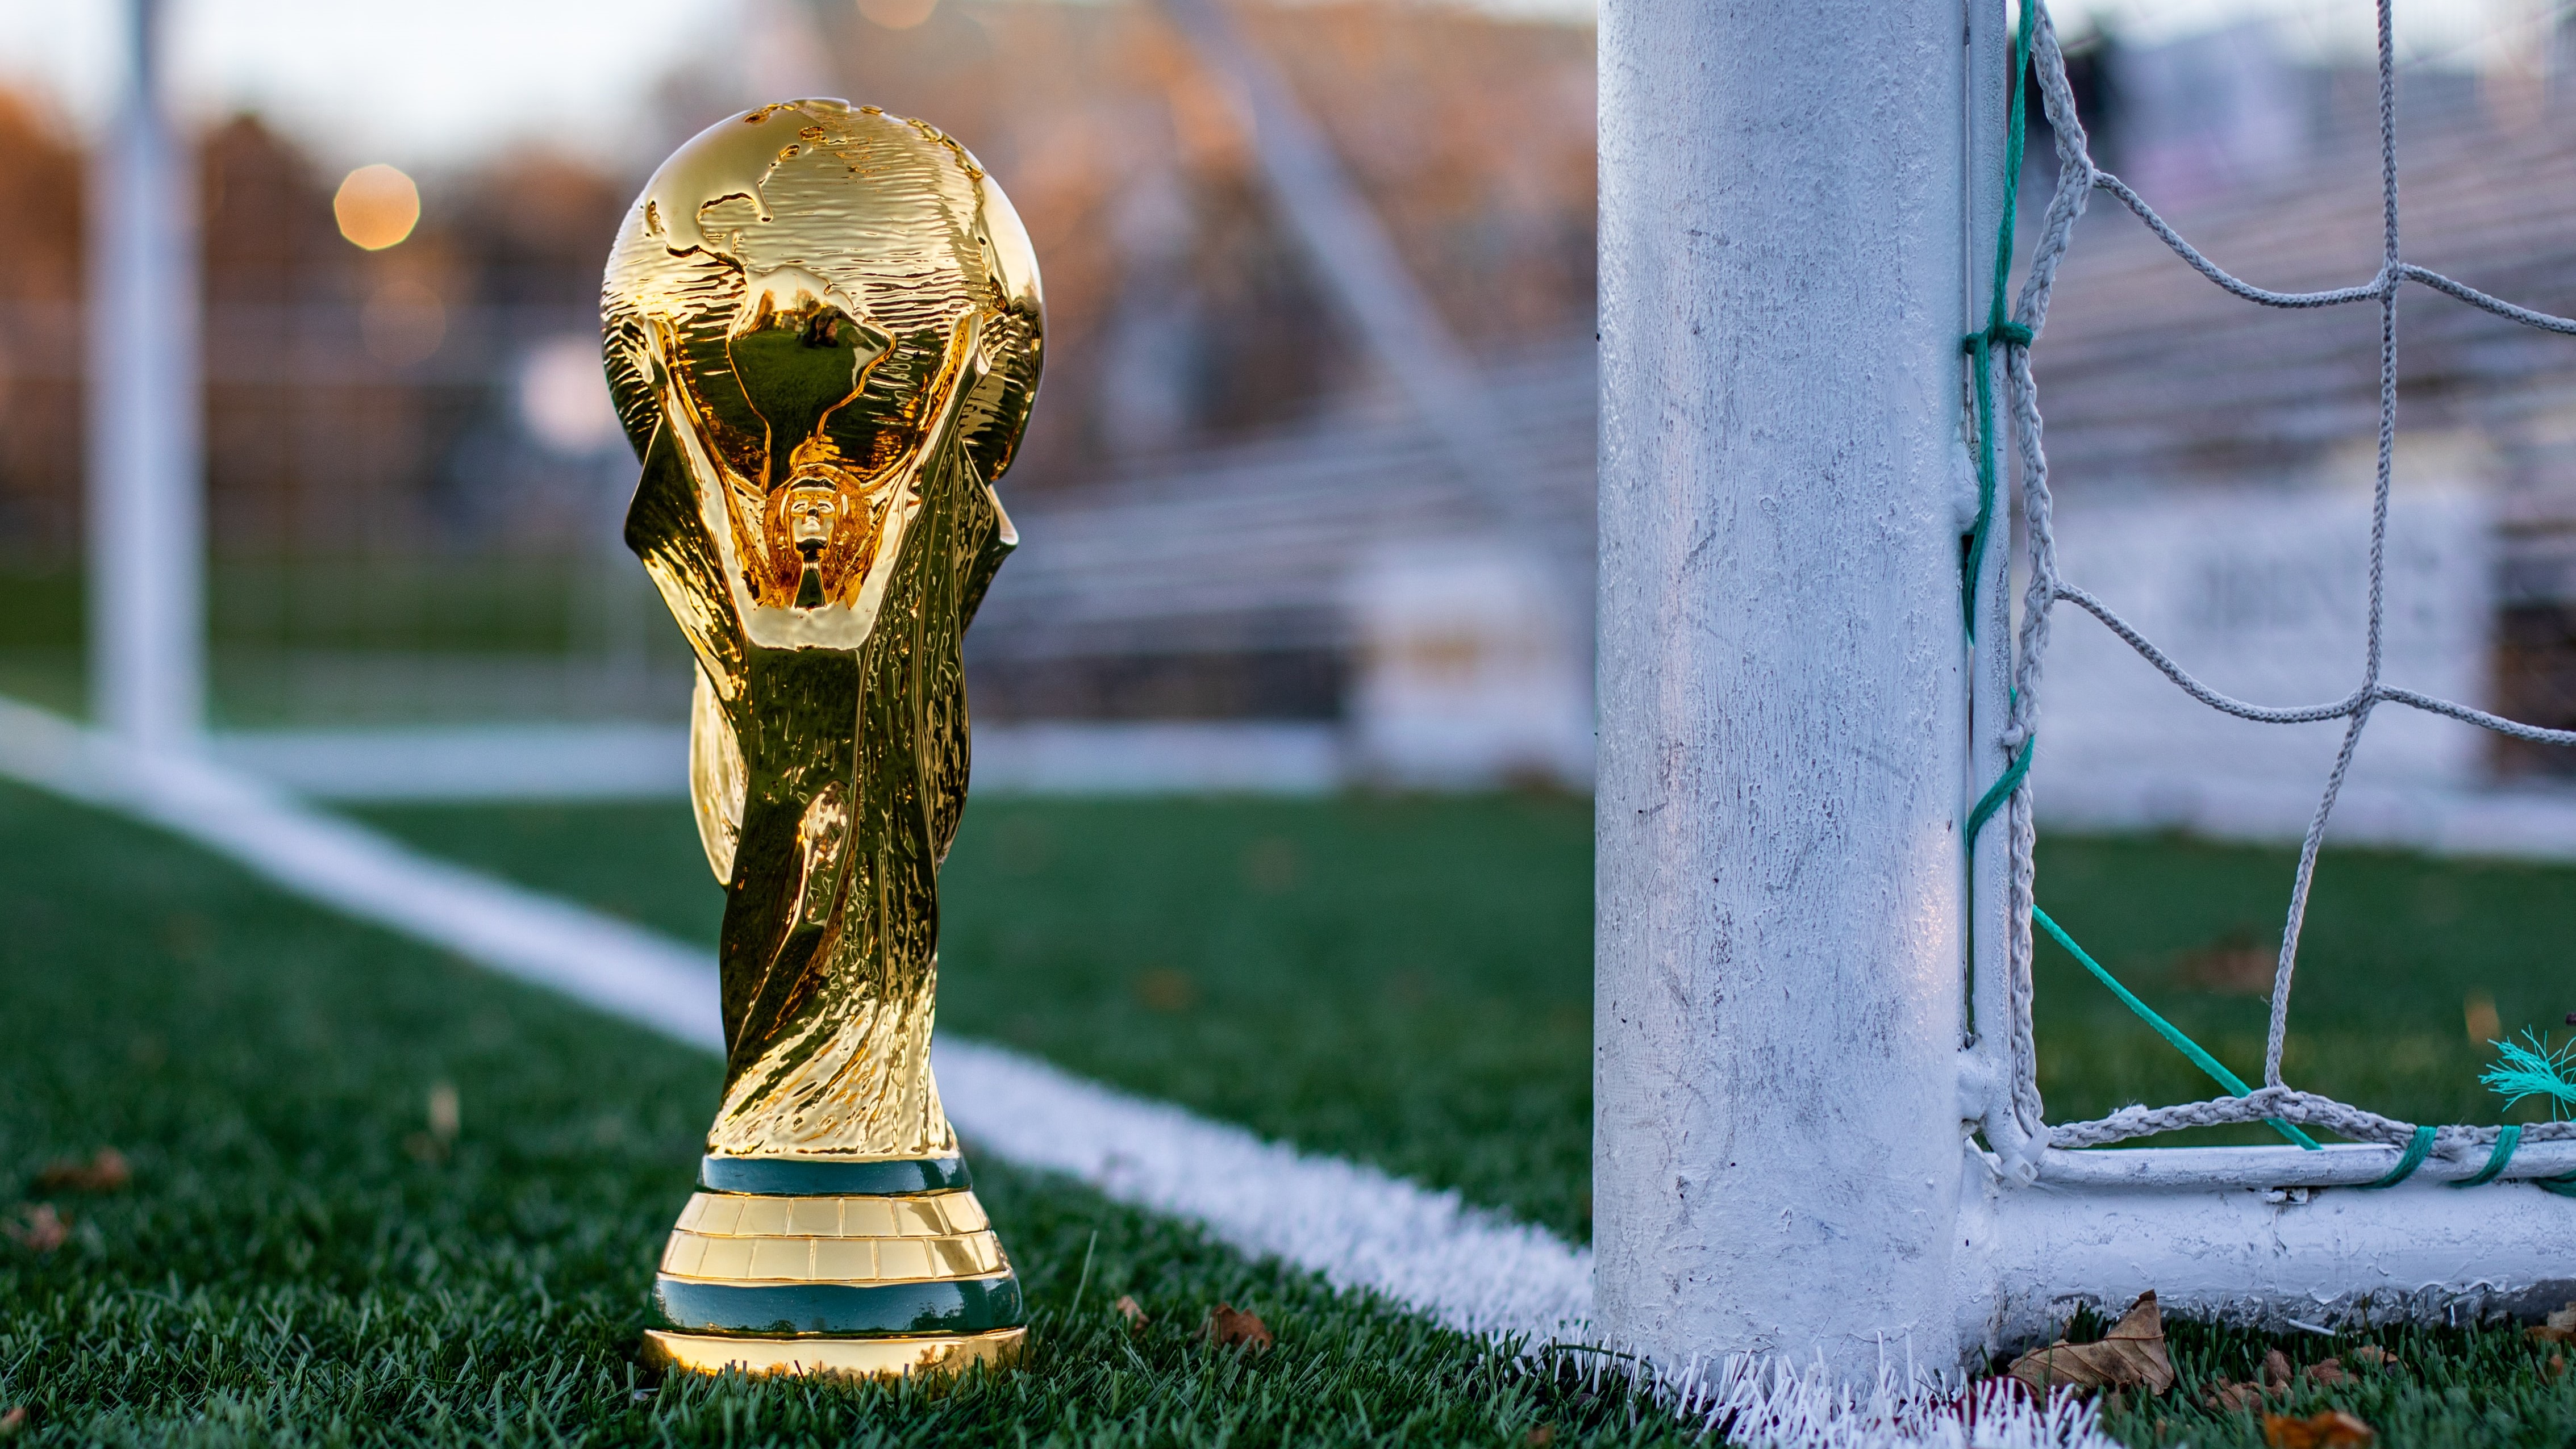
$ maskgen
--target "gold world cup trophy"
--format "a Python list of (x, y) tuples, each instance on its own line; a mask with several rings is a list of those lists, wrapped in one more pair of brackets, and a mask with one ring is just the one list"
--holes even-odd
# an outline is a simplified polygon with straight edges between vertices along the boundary
[(647, 1357), (680, 1369), (888, 1374), (1010, 1360), (1026, 1335), (1019, 1285), (978, 1203), (931, 1073), (939, 867), (961, 818), (969, 765), (961, 638), (1015, 533), (991, 486), (1013, 459), (1039, 380), (1043, 305), (1027, 234), (1001, 190), (967, 151), (930, 125), (834, 100), (796, 100), (731, 117), (685, 143), (655, 173), (623, 223), (603, 280), (604, 354), (612, 395), (643, 468), (624, 531), (696, 654), (690, 785), (709, 864), (728, 892), (719, 960), (727, 1071), (698, 1186), (669, 1238), (655, 1286), (669, 1329), (648, 1333)]

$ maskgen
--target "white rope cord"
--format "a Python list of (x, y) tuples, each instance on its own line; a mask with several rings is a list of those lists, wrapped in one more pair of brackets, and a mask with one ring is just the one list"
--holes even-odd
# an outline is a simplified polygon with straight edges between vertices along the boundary
[[(2115, 197), (2184, 262), (2233, 296), (2267, 307), (2305, 309), (2376, 301), (2380, 312), (2379, 422), (2368, 584), (2367, 642), (2359, 682), (2342, 699), (2306, 706), (2267, 706), (2235, 699), (2205, 685), (2098, 597), (2058, 577), (2043, 427), (2027, 342), (2001, 341), (2008, 402), (2022, 473), (2021, 499), (2028, 538), (2029, 577), (2013, 666), (2013, 704), (1999, 741), (2009, 756), (2036, 734), (2038, 687), (2054, 604), (2066, 601), (2091, 614), (2190, 697), (2226, 714), (2261, 723), (2294, 724), (2346, 719), (2342, 743), (2302, 841), (2271, 994), (2263, 1086), (2249, 1095), (2159, 1108), (2132, 1107), (2098, 1120), (2047, 1127), (2039, 1094), (2032, 1010), (2034, 831), (2028, 778), (2015, 789), (2006, 809), (2010, 858), (2006, 949), (2011, 993), (2014, 1115), (2029, 1134), (2059, 1149), (2094, 1146), (2186, 1128), (2274, 1119), (2319, 1127), (2353, 1139), (2403, 1146), (2417, 1127), (2285, 1085), (2281, 1074), (2290, 996), (2318, 853), (2357, 744), (2376, 705), (2403, 705), (2527, 741), (2576, 746), (2576, 731), (2545, 729), (2382, 682), (2386, 541), (2396, 420), (2398, 292), (2409, 281), (2523, 326), (2576, 336), (2576, 320), (2518, 306), (2402, 259), (2398, 209), (2392, 0), (2376, 3), (2383, 259), (2373, 278), (2361, 284), (2311, 292), (2270, 291), (2235, 277), (2189, 242), (2124, 181), (2093, 164), (2048, 10), (2039, 0), (2023, 0), (2037, 6), (2031, 49), (2044, 112), (2055, 138), (2060, 172), (2012, 318), (2034, 338), (2040, 332), (2074, 225), (2096, 189)], [(2443, 1126), (2435, 1132), (2433, 1155), (2451, 1157), (2496, 1144), (2499, 1127)], [(2576, 1140), (2576, 1121), (2524, 1126), (2522, 1141)]]

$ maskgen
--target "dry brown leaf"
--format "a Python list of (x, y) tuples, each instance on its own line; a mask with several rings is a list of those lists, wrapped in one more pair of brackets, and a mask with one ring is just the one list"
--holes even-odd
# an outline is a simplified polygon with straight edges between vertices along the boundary
[(2286, 1355), (2278, 1347), (2267, 1350), (2262, 1366), (2263, 1382), (2267, 1391), (2281, 1391), (2289, 1388), (2293, 1380), (2293, 1373)]
[(2217, 1380), (2214, 1390), (2204, 1397), (2204, 1403), (2211, 1408), (2229, 1412), (2250, 1410), (2263, 1402), (2264, 1392), (2260, 1386), (2250, 1382), (2239, 1383), (2222, 1378)]
[(1229, 1303), (1221, 1302), (1210, 1313), (1203, 1328), (1203, 1335), (1220, 1346), (1245, 1346), (1254, 1352), (1266, 1351), (1272, 1346), (1273, 1337), (1265, 1322), (1254, 1313), (1236, 1309)]
[(2566, 1371), (2566, 1361), (2563, 1354), (2554, 1352), (2547, 1362), (2546, 1368), (2549, 1376), (2553, 1381), (2563, 1377)]
[(1141, 1331), (1150, 1322), (1150, 1318), (1132, 1296), (1122, 1295), (1113, 1306), (1115, 1311), (1125, 1319), (1131, 1331)]
[(2330, 1357), (2301, 1369), (2300, 1376), (2318, 1385), (2331, 1385), (2349, 1382), (2353, 1377), (2344, 1370), (2338, 1358)]
[(2402, 1371), (2404, 1364), (2393, 1353), (2374, 1345), (2362, 1345), (2352, 1350), (2351, 1355), (2355, 1360), (2367, 1366), (2392, 1372)]
[(2062, 1340), (2019, 1357), (2008, 1369), (2009, 1376), (2036, 1394), (2045, 1395), (2051, 1388), (2061, 1386), (2090, 1389), (2142, 1386), (2159, 1396), (2171, 1389), (2176, 1377), (2168, 1355), (2155, 1294), (2151, 1290), (2143, 1295), (2099, 1342), (2077, 1345)]
[(0, 1412), (0, 1438), (13, 1437), (25, 1427), (29, 1417), (29, 1407), (23, 1404), (14, 1406), (4, 1412)]
[(2267, 996), (2273, 988), (2278, 962), (2278, 945), (2262, 945), (2245, 933), (2239, 932), (2186, 955), (2177, 963), (2180, 982), (2193, 988), (2222, 995)]
[(58, 1160), (49, 1164), (39, 1172), (36, 1182), (38, 1192), (71, 1191), (89, 1193), (104, 1193), (122, 1190), (131, 1183), (132, 1173), (127, 1160), (113, 1148), (102, 1148), (86, 1163), (73, 1159)]
[(1526, 1449), (1546, 1449), (1554, 1443), (1555, 1431), (1552, 1425), (1541, 1424), (1533, 1427), (1526, 1432), (1522, 1442)]
[(39, 1253), (49, 1253), (61, 1247), (68, 1237), (68, 1227), (51, 1204), (40, 1203), (20, 1209), (19, 1220), (2, 1225), (8, 1236), (22, 1246)]
[(2266, 1413), (2263, 1422), (2265, 1440), (2270, 1449), (2362, 1449), (2376, 1442), (2375, 1431), (2362, 1420), (2342, 1410), (2328, 1410), (2305, 1419)]
[(1149, 1010), (1167, 1014), (1185, 1012), (1197, 1004), (1200, 994), (1197, 981), (1191, 975), (1166, 967), (1152, 967), (1139, 972), (1132, 983), (1137, 1000)]
[(2548, 1314), (2544, 1323), (2526, 1329), (2527, 1335), (2535, 1341), (2561, 1343), (2576, 1342), (2576, 1302), (2572, 1302), (2564, 1307)]

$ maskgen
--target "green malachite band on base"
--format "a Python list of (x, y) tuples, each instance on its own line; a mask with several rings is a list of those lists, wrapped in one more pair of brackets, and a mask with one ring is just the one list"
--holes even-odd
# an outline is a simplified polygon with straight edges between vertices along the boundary
[(703, 1157), (699, 1184), (710, 1191), (769, 1196), (885, 1196), (968, 1189), (972, 1182), (962, 1157), (862, 1160), (739, 1157), (711, 1155)]
[(783, 1283), (777, 1284), (718, 1283), (656, 1275), (656, 1304), (673, 1327), (698, 1332), (770, 1335), (797, 1334), (965, 1334), (1018, 1326), (1024, 1322), (1023, 1302), (1014, 1274), (1006, 1273), (992, 1277), (872, 1285)]

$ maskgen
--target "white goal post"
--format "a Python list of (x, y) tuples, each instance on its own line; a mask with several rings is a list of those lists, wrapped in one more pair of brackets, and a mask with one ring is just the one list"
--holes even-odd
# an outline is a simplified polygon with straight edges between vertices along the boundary
[[(1866, 1380), (1885, 1366), (1944, 1372), (2049, 1335), (2080, 1304), (2115, 1310), (2148, 1288), (2173, 1312), (2272, 1327), (2410, 1319), (2448, 1323), (2576, 1299), (2576, 1203), (2518, 1180), (2453, 1191), (2479, 1172), (2494, 1134), (2453, 1127), (2397, 1186), (2363, 1192), (2409, 1157), (2398, 1145), (2173, 1149), (2051, 1147), (2014, 1105), (2028, 982), (2001, 819), (1984, 831), (1971, 874), (1969, 816), (2024, 738), (2009, 731), (2008, 514), (1997, 518), (1962, 628), (1962, 539), (1978, 509), (1961, 338), (1986, 333), (2012, 66), (2005, 0), (1822, 0), (1804, 5), (1602, 0), (1600, 24), (1601, 459), (1595, 1209), (1597, 1323), (1605, 1338), (1677, 1373), (1736, 1352), (1780, 1355)], [(2543, 1133), (2503, 1147), (2516, 1179), (2576, 1171), (2576, 1139)]]
[(87, 649), (93, 713), (99, 724), (132, 743), (162, 751), (191, 749), (202, 728), (205, 695), (204, 530), (198, 271), (193, 154), (173, 122), (165, 75), (167, 7), (162, 0), (125, 0), (118, 96), (97, 130), (86, 223), (90, 302), (87, 324)]

